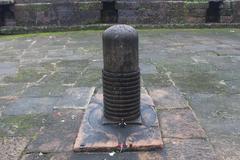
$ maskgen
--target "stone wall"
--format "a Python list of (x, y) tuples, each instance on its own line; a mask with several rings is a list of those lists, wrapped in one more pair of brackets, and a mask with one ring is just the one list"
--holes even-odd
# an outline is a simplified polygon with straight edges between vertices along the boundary
[(26, 3), (18, 4), (18, 2), (15, 6), (15, 12), (16, 24), (21, 26), (24, 25), (28, 25), (26, 26), (33, 25), (38, 25), (36, 26), (43, 25), (61, 25), (59, 26), (73, 25), (86, 24), (99, 23), (100, 21), (100, 17), (101, 3), (99, 2), (70, 2), (72, 3), (62, 1), (62, 2), (53, 3), (49, 3), (48, 0), (42, 0), (46, 3)]
[[(61, 26), (68, 26), (86, 24), (94, 24), (103, 23), (101, 16), (102, 4), (101, 0), (15, 0), (15, 18), (17, 26), (54, 26), (52, 25)], [(162, 1), (150, 0), (115, 0), (115, 8), (118, 12), (117, 23), (140, 24), (166, 24), (199, 23), (205, 23), (206, 19), (207, 9), (209, 8), (209, 4), (207, 0), (200, 0), (184, 1), (178, 0), (174, 1), (160, 0)], [(233, 0), (235, 1), (224, 1), (220, 13), (220, 23), (240, 23), (240, 1)]]
[[(117, 3), (117, 7), (119, 14), (119, 23), (135, 23), (152, 24), (181, 23), (206, 23), (206, 16), (209, 5), (208, 1), (197, 1), (199, 2), (191, 1), (166, 1), (144, 2), (133, 2), (121, 1)], [(240, 23), (240, 1), (224, 1), (221, 7), (220, 16), (220, 23)]]

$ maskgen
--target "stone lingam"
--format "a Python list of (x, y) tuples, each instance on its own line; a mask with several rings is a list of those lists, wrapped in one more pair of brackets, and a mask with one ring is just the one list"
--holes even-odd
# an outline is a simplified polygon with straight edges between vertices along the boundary
[(138, 43), (138, 32), (133, 27), (126, 25), (115, 25), (105, 30), (102, 37), (103, 43), (103, 58), (104, 64), (102, 72), (103, 92), (103, 100), (90, 103), (83, 118), (74, 146), (74, 151), (110, 151), (115, 149), (124, 150), (146, 150), (158, 148), (162, 148), (163, 144), (160, 131), (159, 124), (156, 112), (154, 108), (151, 104), (144, 103), (141, 99), (140, 72), (139, 66)]

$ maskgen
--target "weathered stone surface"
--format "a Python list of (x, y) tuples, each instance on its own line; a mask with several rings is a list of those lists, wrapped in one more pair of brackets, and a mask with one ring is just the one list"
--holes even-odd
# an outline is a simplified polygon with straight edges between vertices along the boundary
[(23, 84), (5, 84), (1, 85), (0, 83), (0, 97), (3, 97), (1, 98), (6, 97), (17, 96), (21, 95), (21, 94), (24, 89), (25, 85)]
[(53, 109), (53, 107), (56, 103), (58, 98), (51, 98), (47, 97), (43, 98), (32, 98), (26, 97), (24, 98), (20, 98), (18, 99), (14, 102), (8, 105), (5, 111), (4, 112), (5, 115), (16, 115), (29, 114), (44, 113), (48, 113), (52, 111)]
[(23, 93), (23, 96), (26, 97), (38, 98), (41, 97), (53, 97), (62, 96), (64, 93), (67, 87), (57, 83), (53, 83), (51, 84), (47, 84), (33, 85), (28, 88), (25, 89)]
[[(56, 71), (61, 73), (64, 72), (69, 73), (74, 73), (78, 75), (79, 76), (84, 68), (88, 66), (89, 62), (89, 60), (87, 59), (82, 59), (78, 60), (63, 60), (60, 62), (56, 64)], [(58, 52), (57, 54), (59, 54)], [(71, 74), (73, 75), (75, 74)]]
[(160, 125), (162, 129), (163, 137), (166, 138), (182, 138), (180, 139), (189, 138), (205, 138), (206, 136), (205, 132), (204, 131), (197, 120), (195, 118), (193, 112), (189, 109), (175, 109), (173, 110), (163, 110), (159, 112), (159, 115)]
[(3, 112), (5, 109), (8, 104), (9, 106), (9, 104), (11, 101), (12, 100), (0, 99), (0, 119), (2, 116)]
[(240, 140), (239, 135), (232, 136), (222, 135), (219, 135), (215, 136), (211, 136), (210, 141), (212, 144), (214, 148), (217, 155), (217, 158), (220, 160), (224, 160), (228, 159), (233, 160), (238, 160), (240, 156), (240, 152), (239, 150), (240, 144)]
[(156, 74), (146, 74), (142, 75), (143, 83), (144, 86), (147, 87), (164, 87), (171, 86), (171, 81), (170, 83), (169, 79), (166, 74), (162, 73), (158, 73)]
[(16, 74), (17, 68), (16, 63), (10, 62), (3, 62), (5, 63), (0, 63), (0, 76), (7, 75), (12, 75)]
[(223, 85), (220, 83), (218, 82), (222, 81), (217, 77), (216, 73), (210, 72), (203, 72), (205, 73), (197, 72), (193, 73), (189, 72), (184, 72), (186, 73), (173, 73), (172, 76), (177, 86), (179, 86), (181, 91), (185, 92), (189, 92), (210, 93), (222, 93), (226, 91), (227, 90), (227, 86)]
[(103, 119), (103, 107), (101, 104), (91, 103), (86, 111), (75, 142), (74, 147), (74, 151), (79, 152), (90, 152), (119, 150), (120, 151), (123, 149), (133, 151), (139, 150), (160, 149), (163, 147), (163, 144), (159, 127), (159, 124), (156, 112), (152, 106), (145, 105), (141, 105), (141, 125), (131, 125), (131, 123), (139, 123), (137, 120), (133, 122), (129, 121), (125, 122), (127, 126), (125, 127), (121, 127), (118, 122), (109, 124), (108, 125), (108, 121)]
[(239, 135), (240, 131), (240, 123), (239, 116), (240, 112), (239, 105), (240, 101), (239, 99), (239, 95), (227, 95), (205, 94), (194, 94), (189, 96), (189, 100), (191, 105), (195, 111), (202, 125), (205, 129), (208, 134), (210, 141), (213, 145), (215, 149), (219, 159), (233, 159), (233, 160), (237, 159), (240, 155), (239, 149), (240, 143)]
[(41, 82), (42, 85), (57, 85), (70, 87), (74, 85), (75, 84), (77, 80), (80, 75), (80, 73), (74, 73), (74, 67), (73, 70), (69, 70), (69, 72), (56, 72), (52, 75), (50, 75), (47, 77), (42, 81)]
[(45, 128), (40, 131), (39, 136), (38, 134), (35, 140), (34, 140), (28, 145), (27, 150), (28, 153), (35, 152), (36, 153), (42, 152), (44, 153), (57, 152), (72, 151), (73, 145), (79, 128), (83, 113), (82, 111), (56, 111), (52, 113), (50, 117), (46, 123), (47, 124)]
[(143, 104), (151, 106), (155, 106), (151, 97), (147, 94), (143, 94), (145, 93), (141, 94), (141, 104)]
[(79, 88), (71, 88), (67, 89), (65, 94), (60, 98), (54, 107), (54, 109), (66, 108), (73, 109), (86, 109), (90, 101), (95, 89), (95, 87), (81, 87)]
[(160, 109), (167, 109), (182, 108), (186, 108), (188, 107), (188, 103), (181, 94), (175, 87), (170, 87), (158, 88), (154, 88), (150, 87), (149, 89), (148, 87), (149, 93), (150, 95), (153, 100), (156, 107)]
[(19, 137), (10, 137), (6, 138), (6, 137), (4, 138), (0, 138), (0, 154), (1, 160), (18, 160), (20, 157), (26, 146), (28, 142), (28, 140), (27, 138)]
[(44, 74), (42, 73), (40, 73), (32, 69), (24, 69), (20, 68), (16, 74), (15, 76), (8, 76), (4, 78), (4, 81), (8, 83), (26, 83), (35, 82), (42, 78)]
[(164, 138), (164, 140), (165, 148), (163, 152), (167, 153), (166, 154), (167, 159), (171, 159), (196, 160), (217, 160), (216, 154), (214, 152), (212, 147), (209, 143), (209, 142), (203, 139), (172, 139)]
[(86, 68), (79, 78), (77, 80), (76, 85), (75, 83), (74, 87), (85, 87), (100, 86), (101, 84), (101, 70), (99, 69), (94, 69)]
[(26, 137), (31, 138), (35, 136), (41, 128), (45, 126), (45, 122), (47, 118), (47, 116), (42, 114), (34, 115), (30, 114), (32, 115), (28, 115), (10, 116), (2, 116), (0, 119), (0, 137)]
[(141, 74), (157, 74), (158, 72), (156, 68), (157, 67), (152, 64), (142, 63), (140, 63), (140, 70)]
[(50, 160), (51, 156), (50, 154), (46, 154), (39, 152), (41, 153), (37, 153), (27, 154), (23, 155), (21, 160)]

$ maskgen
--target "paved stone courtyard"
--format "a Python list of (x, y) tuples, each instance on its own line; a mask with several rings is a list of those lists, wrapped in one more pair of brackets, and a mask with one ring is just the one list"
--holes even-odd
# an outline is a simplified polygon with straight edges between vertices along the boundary
[(45, 33), (29, 35), (4, 36), (0, 37), (0, 160), (7, 160), (75, 160), (79, 159), (126, 160), (145, 159), (159, 160), (238, 160), (240, 156), (240, 60), (240, 29), (215, 29), (187, 30), (181, 29), (171, 30), (163, 29), (161, 30), (140, 30), (140, 65), (142, 76), (142, 103), (154, 104), (158, 113), (164, 144), (164, 149), (160, 150), (133, 152), (120, 152), (116, 151), (104, 153), (74, 153), (72, 149), (84, 112), (90, 103), (98, 103), (102, 96), (101, 80), (102, 58), (102, 50), (101, 31), (87, 31), (56, 33)]

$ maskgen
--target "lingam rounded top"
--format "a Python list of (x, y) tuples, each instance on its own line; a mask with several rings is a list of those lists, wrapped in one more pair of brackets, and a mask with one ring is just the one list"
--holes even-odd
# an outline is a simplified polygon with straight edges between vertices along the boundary
[(104, 66), (104, 70), (109, 72), (118, 73), (124, 73), (135, 72), (139, 70), (138, 51), (138, 32), (132, 27), (128, 25), (113, 25), (103, 32), (103, 48)]

